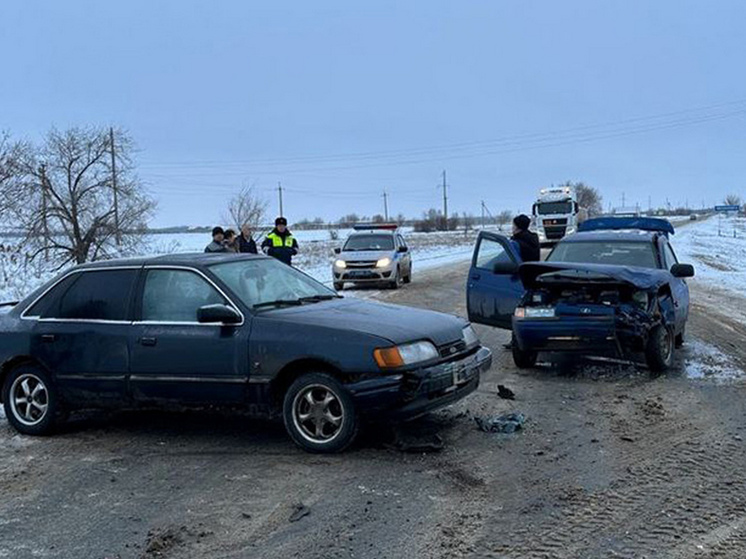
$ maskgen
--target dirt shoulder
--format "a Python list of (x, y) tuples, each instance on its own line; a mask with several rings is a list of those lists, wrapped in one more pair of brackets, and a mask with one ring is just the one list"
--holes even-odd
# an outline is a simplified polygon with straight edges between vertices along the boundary
[[(626, 557), (746, 557), (746, 494), (742, 472), (746, 459), (743, 423), (744, 385), (690, 380), (676, 373), (650, 381), (645, 370), (628, 365), (581, 363), (517, 371), (505, 347), (507, 332), (478, 327), (482, 340), (495, 351), (495, 364), (476, 393), (455, 406), (403, 428), (404, 435), (427, 440), (437, 432), (445, 443), (441, 453), (404, 453), (392, 447), (389, 432), (369, 432), (354, 449), (340, 456), (313, 456), (294, 448), (279, 425), (223, 414), (135, 413), (79, 417), (59, 436), (35, 439), (16, 436), (0, 418), (0, 557), (110, 558), (191, 557), (229, 558), (464, 557), (534, 558)], [(365, 293), (379, 299), (464, 315), (465, 263), (414, 276), (414, 283), (401, 290)], [(738, 341), (741, 331), (720, 328), (723, 319), (695, 300), (690, 336), (726, 349)], [(519, 410), (529, 417), (524, 431), (512, 435), (489, 435), (475, 429), (473, 416)], [(514, 389), (516, 401), (501, 400), (495, 395), (499, 383)], [(290, 521), (302, 503), (309, 514)]]

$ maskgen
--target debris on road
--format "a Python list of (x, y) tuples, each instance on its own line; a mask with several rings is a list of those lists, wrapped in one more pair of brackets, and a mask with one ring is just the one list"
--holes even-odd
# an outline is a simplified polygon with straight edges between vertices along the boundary
[(444, 449), (444, 444), (442, 438), (436, 433), (424, 435), (406, 435), (397, 430), (395, 433), (394, 447), (401, 452), (417, 453), (438, 452)]
[(510, 434), (522, 429), (526, 419), (524, 414), (519, 412), (510, 412), (503, 415), (482, 417), (475, 417), (475, 421), (479, 429), (485, 432), (492, 433), (501, 433)]
[(301, 502), (299, 502), (294, 505), (292, 514), (289, 518), (289, 522), (296, 522), (306, 516), (310, 515), (310, 509)]
[(511, 400), (515, 400), (515, 393), (510, 389), (500, 384), (498, 387), (498, 391), (497, 393), (500, 398), (505, 399)]

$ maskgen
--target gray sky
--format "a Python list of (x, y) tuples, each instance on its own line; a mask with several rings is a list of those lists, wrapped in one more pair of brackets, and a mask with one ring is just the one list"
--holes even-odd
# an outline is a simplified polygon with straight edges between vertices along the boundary
[(451, 211), (478, 213), (482, 198), (493, 213), (503, 209), (528, 211), (538, 188), (566, 180), (582, 180), (601, 189), (606, 205), (641, 204), (715, 204), (728, 192), (744, 193), (746, 122), (745, 3), (740, 1), (534, 1), (282, 2), (128, 0), (124, 2), (3, 0), (0, 6), (0, 127), (19, 137), (37, 139), (51, 126), (110, 124), (125, 126), (138, 142), (140, 174), (160, 203), (154, 225), (207, 224), (217, 221), (232, 191), (249, 182), (267, 197), (272, 215), (277, 212), (277, 180), (286, 188), (285, 212), (292, 221), (301, 217), (334, 219), (351, 212), (369, 215), (383, 211), (382, 190), (390, 191), (390, 212), (412, 216), (441, 205), (440, 172), (447, 168)]

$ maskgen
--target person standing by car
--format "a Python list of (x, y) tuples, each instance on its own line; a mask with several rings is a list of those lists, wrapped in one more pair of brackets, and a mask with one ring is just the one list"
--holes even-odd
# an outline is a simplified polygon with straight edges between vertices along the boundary
[(241, 233), (237, 239), (236, 245), (239, 253), (248, 253), (257, 254), (257, 245), (252, 235), (250, 226), (248, 224), (244, 224), (241, 228)]
[(262, 244), (262, 249), (264, 253), (277, 259), (291, 266), (292, 258), (298, 251), (298, 245), (296, 240), (287, 227), (287, 219), (281, 216), (275, 220), (275, 227), (267, 236)]
[(238, 252), (236, 232), (232, 229), (226, 229), (224, 233), (224, 239), (223, 243), (226, 248), (231, 252)]
[(540, 261), (540, 242), (537, 234), (529, 230), (531, 220), (526, 214), (520, 214), (513, 219), (513, 234), (511, 238), (518, 246), (521, 258), (523, 262)]
[(231, 252), (224, 244), (225, 236), (224, 230), (219, 226), (215, 226), (212, 231), (212, 242), (207, 245), (204, 251), (206, 253), (216, 253)]

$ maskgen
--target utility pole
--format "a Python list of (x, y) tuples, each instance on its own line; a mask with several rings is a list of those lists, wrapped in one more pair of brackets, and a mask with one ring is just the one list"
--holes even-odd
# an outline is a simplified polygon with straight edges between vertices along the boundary
[(44, 256), (46, 262), (49, 258), (48, 243), (49, 235), (47, 213), (48, 215), (47, 204), (47, 188), (46, 169), (46, 165), (42, 164), (39, 169), (41, 180), (42, 204), (42, 225), (44, 248)]
[(279, 214), (280, 216), (284, 216), (283, 207), (283, 191), (280, 180), (278, 182), (279, 206)]
[(114, 136), (113, 127), (110, 127), (110, 148), (112, 171), (112, 179), (113, 199), (114, 211), (115, 233), (115, 241), (117, 246), (120, 246), (121, 242), (121, 236), (119, 219), (118, 198), (115, 149)]
[(388, 195), (385, 189), (383, 190), (384, 210), (384, 218), (387, 223), (389, 221), (388, 204)]
[(483, 230), (485, 227), (485, 204), (483, 199), (481, 202), (481, 226)]
[(625, 208), (626, 206), (626, 196), (624, 191), (622, 194), (622, 208)]
[(448, 220), (447, 189), (446, 176), (446, 172), (447, 171), (443, 170), (442, 175), (442, 179), (443, 199), (443, 212), (445, 225), (445, 229), (448, 230)]

